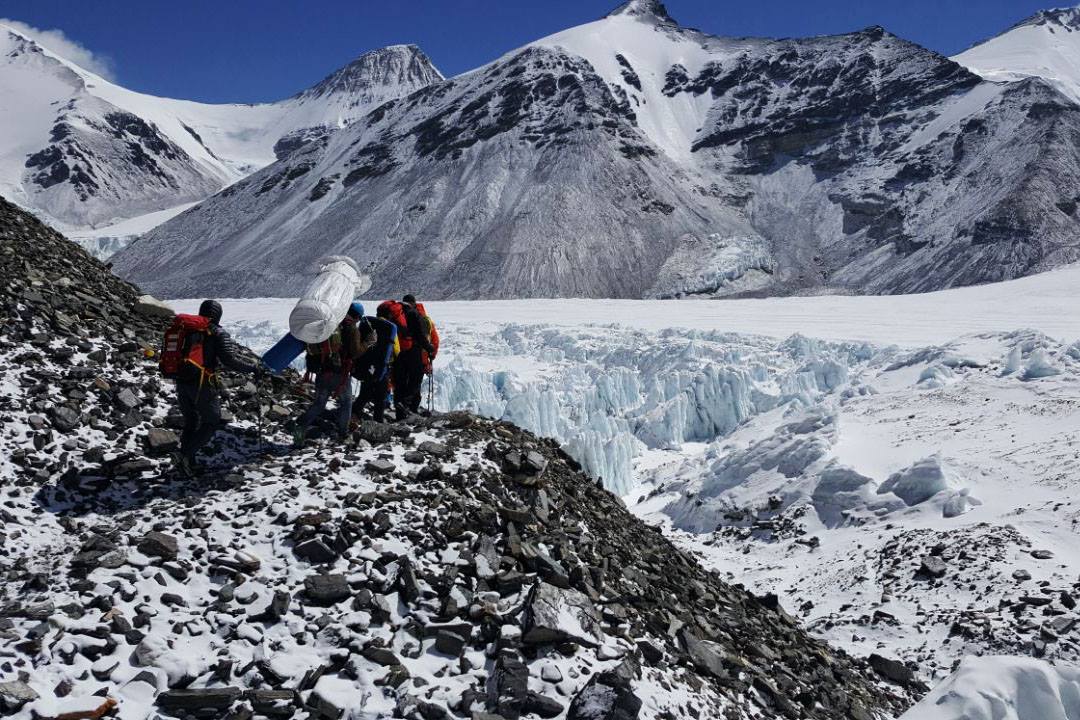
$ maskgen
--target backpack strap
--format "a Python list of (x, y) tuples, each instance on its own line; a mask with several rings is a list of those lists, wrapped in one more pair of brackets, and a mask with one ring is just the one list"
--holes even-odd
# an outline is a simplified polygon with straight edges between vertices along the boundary
[(209, 370), (201, 363), (192, 358), (189, 353), (192, 344), (192, 340), (197, 336), (203, 336), (201, 343), (204, 348), (207, 341), (213, 334), (212, 329), (208, 328), (207, 330), (193, 332), (187, 335), (185, 339), (185, 363), (192, 365), (199, 370), (199, 388), (200, 392), (205, 382), (216, 383), (217, 379), (217, 375), (216, 371)]

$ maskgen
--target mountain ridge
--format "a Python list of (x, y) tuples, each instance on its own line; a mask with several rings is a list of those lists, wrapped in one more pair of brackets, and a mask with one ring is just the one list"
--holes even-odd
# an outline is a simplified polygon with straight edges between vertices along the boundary
[[(312, 87), (274, 103), (213, 105), (153, 96), (127, 90), (51, 52), (6, 24), (0, 30), (0, 89), (13, 100), (3, 118), (9, 131), (0, 143), (0, 192), (66, 228), (80, 231), (104, 227), (202, 199), (286, 154), (306, 138), (319, 137), (351, 121), (377, 105), (443, 78), (425, 54), (413, 45), (365, 52)], [(120, 114), (128, 119), (110, 122), (109, 116)]]
[[(904, 293), (1006, 279), (1079, 259), (1075, 217), (1058, 189), (1080, 175), (1068, 138), (1080, 139), (1076, 113), (1053, 88), (989, 83), (964, 66), (875, 26), (849, 34), (803, 39), (723, 38), (653, 20), (666, 10), (657, 2), (632, 2), (605, 18), (534, 41), (468, 74), (440, 82), (380, 110), (156, 229), (115, 259), (119, 270), (165, 295), (186, 296), (232, 290), (254, 295), (295, 295), (305, 280), (294, 271), (320, 253), (349, 254), (374, 271), (376, 294), (415, 292), (435, 298), (729, 296), (829, 292)], [(1054, 183), (1032, 183), (1011, 170), (1028, 166), (1056, 177)]]

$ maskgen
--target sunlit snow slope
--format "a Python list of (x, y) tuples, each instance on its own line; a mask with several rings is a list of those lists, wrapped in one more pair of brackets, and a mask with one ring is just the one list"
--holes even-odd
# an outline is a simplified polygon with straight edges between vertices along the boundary
[(1042, 11), (1000, 35), (977, 45), (952, 59), (989, 80), (998, 81), (1013, 81), (1030, 77), (1042, 78), (1051, 82), (1073, 100), (1080, 101), (1080, 9), (1069, 8)]

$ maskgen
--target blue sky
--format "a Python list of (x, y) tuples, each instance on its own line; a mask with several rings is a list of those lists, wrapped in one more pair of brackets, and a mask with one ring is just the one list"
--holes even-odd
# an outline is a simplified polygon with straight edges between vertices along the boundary
[[(567, 27), (596, 19), (617, 4), (617, 0), (218, 0), (2, 0), (0, 15), (42, 29), (57, 29), (84, 49), (86, 60), (107, 67), (117, 81), (134, 89), (161, 95), (213, 102), (253, 102), (280, 99), (307, 87), (366, 50), (397, 43), (417, 43), (447, 76), (473, 68), (532, 40)], [(954, 54), (1055, 2), (1033, 0), (667, 0), (668, 11), (683, 24), (715, 34), (786, 37), (845, 32), (875, 24), (945, 54)]]

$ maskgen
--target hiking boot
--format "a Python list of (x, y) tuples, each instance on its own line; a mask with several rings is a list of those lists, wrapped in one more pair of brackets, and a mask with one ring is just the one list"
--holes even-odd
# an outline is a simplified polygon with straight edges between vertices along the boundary
[(195, 479), (198, 475), (198, 471), (194, 461), (185, 454), (181, 452), (175, 452), (173, 456), (174, 467), (180, 475), (188, 479)]

